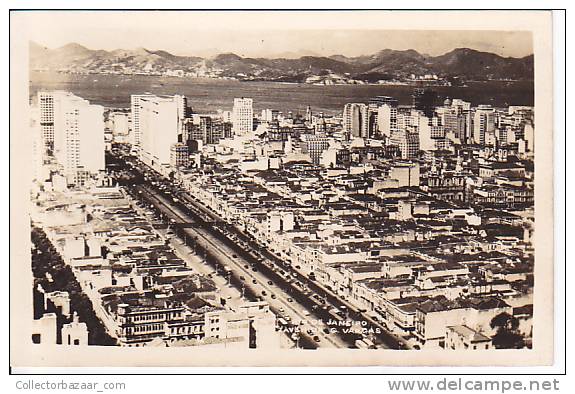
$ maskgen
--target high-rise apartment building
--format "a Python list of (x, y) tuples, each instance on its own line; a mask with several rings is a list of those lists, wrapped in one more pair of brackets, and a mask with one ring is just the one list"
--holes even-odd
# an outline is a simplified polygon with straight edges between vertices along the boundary
[(233, 130), (235, 135), (242, 135), (253, 131), (253, 100), (250, 98), (234, 98), (233, 115)]
[(55, 135), (54, 126), (55, 106), (57, 106), (60, 101), (69, 97), (74, 96), (70, 93), (65, 91), (40, 91), (37, 93), (39, 114), (39, 125), (44, 143), (45, 147), (49, 152), (53, 152)]
[(46, 150), (51, 151), (53, 150), (54, 136), (54, 96), (60, 92), (38, 92), (39, 121), (39, 125), (44, 146)]
[(323, 152), (329, 148), (329, 138), (324, 136), (316, 135), (308, 135), (306, 139), (306, 146), (308, 155), (310, 156), (314, 164), (319, 164)]
[(196, 138), (202, 140), (203, 144), (207, 144), (208, 143), (208, 139), (211, 137), (212, 133), (212, 118), (208, 116), (201, 116), (200, 118), (199, 129), (199, 135), (197, 135), (201, 138)]
[(480, 105), (475, 111), (473, 122), (473, 143), (484, 145), (485, 143), (485, 138), (486, 134), (490, 133), (494, 133), (495, 129), (495, 110), (491, 106), (487, 105)]
[(348, 103), (344, 106), (343, 117), (343, 131), (353, 136), (367, 138), (369, 133), (368, 132), (369, 120), (368, 111), (368, 107), (366, 104), (358, 103)]
[(43, 136), (41, 130), (39, 120), (39, 109), (36, 107), (31, 107), (31, 121), (30, 125), (31, 141), (31, 169), (33, 179), (41, 181), (46, 180), (43, 174), (44, 166), (44, 159), (46, 155), (46, 149)]
[(212, 126), (209, 133), (206, 136), (206, 144), (218, 144), (221, 139), (225, 138), (226, 131), (226, 127), (229, 127), (229, 124), (224, 123), (220, 121), (212, 121)]
[(182, 114), (180, 96), (148, 96), (139, 98), (139, 112), (138, 116), (140, 140), (140, 156), (142, 160), (150, 165), (159, 164), (170, 164), (170, 150), (172, 146), (177, 143), (184, 123), (180, 117)]
[[(389, 129), (389, 123), (394, 121), (393, 119), (385, 118), (385, 114), (383, 114), (385, 119), (381, 122), (379, 119), (381, 113), (380, 108), (384, 105), (391, 109), (392, 114), (391, 117), (394, 118), (394, 112), (396, 114), (398, 103), (397, 99), (389, 96), (376, 96), (369, 99), (368, 110), (368, 136), (372, 138), (379, 137), (385, 134), (388, 138), (391, 132)], [(382, 126), (386, 130), (382, 131)]]
[[(63, 169), (63, 174), (67, 177), (68, 183), (78, 186), (82, 186), (90, 175), (105, 169), (104, 150), (105, 152), (103, 106), (93, 105), (86, 100), (67, 92), (39, 92), (40, 118), (40, 126), (44, 140), (48, 137), (51, 141), (50, 145), (54, 156)], [(42, 128), (42, 122), (46, 128)], [(46, 133), (51, 133), (49, 137)]]
[(305, 120), (307, 122), (311, 122), (313, 118), (313, 114), (310, 106), (308, 105), (306, 109), (306, 113)]
[(393, 131), (397, 129), (397, 107), (389, 104), (384, 104), (378, 107), (378, 129), (381, 135), (389, 138)]
[(188, 102), (186, 97), (182, 95), (174, 95), (174, 101), (176, 101), (178, 108), (178, 117), (181, 121), (182, 120), (191, 116), (191, 111), (189, 107), (188, 106)]
[(462, 143), (466, 144), (471, 142), (472, 136), (472, 132), (473, 122), (471, 108), (471, 103), (464, 101), (460, 99), (453, 99), (451, 102), (451, 108), (456, 111), (458, 119), (459, 125), (459, 133), (458, 137)]
[(445, 106), (436, 109), (436, 113), (445, 129), (446, 135), (450, 135), (457, 139), (461, 143), (465, 143), (466, 139), (466, 130), (467, 118), (466, 114), (459, 112), (459, 110), (450, 106)]
[(141, 144), (140, 119), (140, 100), (146, 98), (155, 97), (152, 94), (146, 93), (147, 94), (131, 95), (131, 137), (130, 139), (133, 147), (139, 148)]
[(390, 144), (393, 145), (398, 146), (401, 153), (401, 159), (412, 159), (417, 157), (419, 150), (419, 134), (402, 129), (399, 130), (395, 130), (391, 136), (390, 140)]

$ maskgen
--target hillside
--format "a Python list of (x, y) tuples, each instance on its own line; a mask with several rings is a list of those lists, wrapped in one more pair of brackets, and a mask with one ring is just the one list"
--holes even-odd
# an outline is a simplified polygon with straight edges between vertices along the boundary
[(128, 50), (119, 49), (111, 51), (92, 50), (73, 42), (57, 49), (49, 49), (30, 42), (30, 65), (32, 70), (54, 70), (64, 72), (87, 73), (171, 75), (182, 76), (225, 77), (246, 80), (274, 80), (297, 81), (334, 79), (338, 81), (373, 82), (380, 80), (402, 80), (432, 76), (436, 79), (484, 80), (503, 79), (533, 80), (533, 55), (522, 58), (507, 58), (491, 53), (478, 51), (466, 48), (458, 48), (443, 55), (432, 57), (413, 50), (402, 51), (385, 49), (374, 54), (355, 57), (336, 55), (327, 57), (321, 56), (304, 56), (297, 58), (256, 58), (244, 57), (231, 53), (220, 54), (209, 58), (194, 56), (178, 56), (162, 50), (150, 50), (143, 48)]

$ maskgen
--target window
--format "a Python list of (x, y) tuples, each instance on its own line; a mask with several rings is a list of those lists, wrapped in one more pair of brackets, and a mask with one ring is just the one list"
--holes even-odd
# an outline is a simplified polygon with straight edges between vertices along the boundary
[(40, 344), (41, 342), (41, 334), (32, 334), (32, 342), (35, 344)]

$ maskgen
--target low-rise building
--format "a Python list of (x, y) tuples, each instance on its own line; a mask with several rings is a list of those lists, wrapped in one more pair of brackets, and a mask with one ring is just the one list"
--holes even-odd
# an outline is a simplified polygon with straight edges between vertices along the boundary
[(492, 342), (491, 338), (464, 325), (458, 325), (454, 326), (448, 326), (445, 336), (445, 349), (458, 350), (487, 350), (492, 348)]

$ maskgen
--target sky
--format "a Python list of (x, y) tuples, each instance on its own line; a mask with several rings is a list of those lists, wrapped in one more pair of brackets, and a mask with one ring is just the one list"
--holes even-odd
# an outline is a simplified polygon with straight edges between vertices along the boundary
[[(380, 12), (341, 12), (337, 13), (317, 12), (250, 12), (143, 12), (127, 11), (105, 12), (52, 12), (36, 11), (11, 14), (12, 29), (27, 35), (29, 39), (49, 48), (55, 48), (74, 41), (91, 49), (131, 49), (142, 47), (152, 50), (164, 50), (177, 55), (211, 56), (220, 53), (232, 52), (242, 56), (259, 57), (297, 57), (303, 55), (316, 55), (327, 56), (337, 54), (352, 56), (371, 54), (383, 49), (407, 50), (413, 49), (436, 57), (460, 46), (495, 53), (503, 56), (522, 57), (533, 53), (531, 32), (525, 31), (479, 30), (461, 30), (474, 25), (465, 20), (469, 14), (447, 19), (424, 13)], [(424, 28), (427, 23), (430, 29)]]

